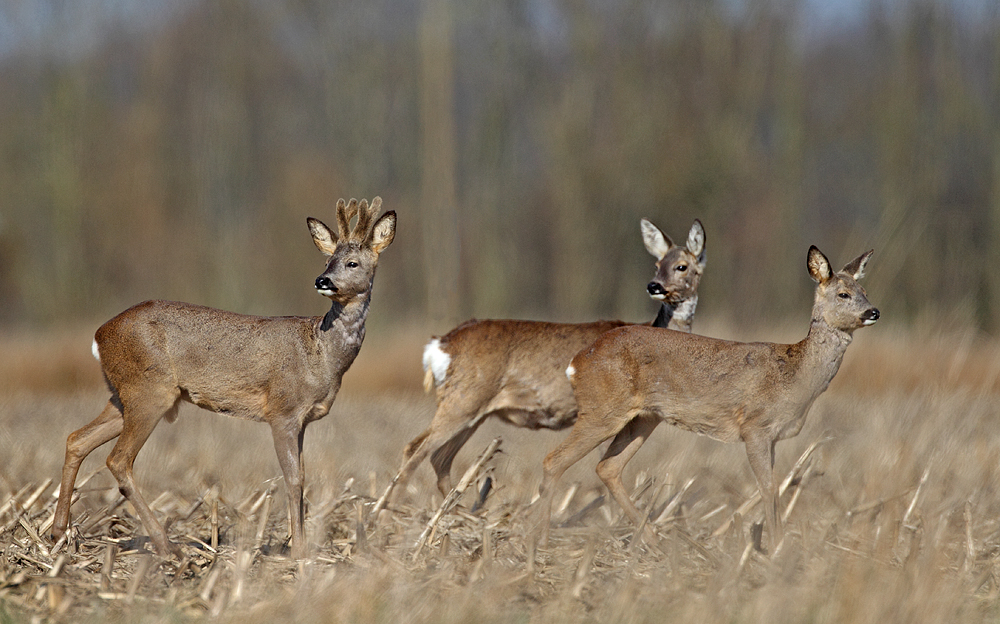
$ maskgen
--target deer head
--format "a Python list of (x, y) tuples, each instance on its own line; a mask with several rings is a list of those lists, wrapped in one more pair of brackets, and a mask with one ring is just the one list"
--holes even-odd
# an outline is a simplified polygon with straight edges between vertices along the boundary
[[(369, 293), (380, 253), (386, 249), (394, 238), (396, 215), (394, 211), (388, 211), (376, 220), (376, 216), (381, 205), (381, 199), (375, 196), (370, 206), (366, 199), (359, 202), (352, 198), (348, 204), (342, 199), (338, 201), (337, 210), (338, 230), (336, 234), (322, 222), (311, 217), (306, 220), (317, 248), (328, 257), (326, 269), (315, 281), (316, 290), (336, 303), (345, 304), (355, 298)], [(354, 227), (350, 229), (350, 221), (357, 217)]]
[(705, 231), (700, 221), (696, 219), (690, 230), (686, 244), (682, 247), (674, 244), (671, 239), (647, 219), (641, 219), (642, 236), (647, 251), (656, 258), (656, 276), (647, 286), (648, 293), (654, 299), (676, 305), (696, 294), (705, 265)]
[(813, 321), (821, 320), (831, 327), (851, 334), (857, 328), (874, 324), (880, 317), (879, 310), (871, 305), (864, 289), (858, 282), (864, 275), (866, 265), (874, 251), (868, 251), (849, 263), (840, 272), (833, 272), (829, 261), (817, 247), (811, 245), (807, 258), (807, 268), (813, 280), (817, 282), (813, 312)]

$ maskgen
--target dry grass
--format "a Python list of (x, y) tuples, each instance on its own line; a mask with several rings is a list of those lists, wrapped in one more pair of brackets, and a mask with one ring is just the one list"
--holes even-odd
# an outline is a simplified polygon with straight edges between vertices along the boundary
[[(185, 405), (177, 422), (159, 426), (136, 462), (141, 489), (187, 555), (184, 561), (163, 560), (140, 552), (142, 530), (102, 465), (108, 449), (98, 449), (84, 465), (80, 477), (94, 473), (73, 509), (79, 533), (70, 550), (44, 537), (58, 477), (66, 435), (99, 413), (107, 393), (82, 383), (47, 392), (37, 384), (21, 388), (6, 380), (0, 397), (0, 621), (187, 621), (208, 618), (243, 622), (577, 622), (581, 621), (874, 622), (996, 621), (1000, 615), (1000, 349), (977, 335), (904, 334), (881, 328), (860, 333), (831, 389), (817, 402), (800, 437), (778, 444), (778, 472), (786, 475), (810, 444), (823, 440), (781, 500), (791, 511), (786, 542), (770, 559), (746, 548), (751, 523), (759, 520), (759, 508), (732, 524), (733, 513), (756, 492), (743, 450), (662, 426), (628, 468), (641, 505), (659, 515), (657, 539), (635, 540), (617, 505), (594, 500), (603, 495), (592, 456), (575, 465), (562, 481), (557, 503), (576, 488), (532, 574), (526, 568), (527, 505), (538, 486), (541, 460), (562, 434), (527, 432), (496, 424), (484, 426), (455, 462), (459, 476), (494, 436), (503, 436), (503, 450), (487, 464), (495, 486), (481, 511), (470, 512), (476, 493), (467, 492), (459, 509), (446, 515), (417, 557), (413, 546), (441, 501), (426, 465), (375, 530), (358, 535), (358, 509), (373, 500), (398, 466), (402, 446), (430, 421), (432, 399), (409, 390), (419, 385), (419, 338), (368, 343), (331, 416), (311, 426), (306, 436), (308, 519), (313, 558), (298, 565), (283, 556), (287, 529), (283, 486), (266, 427), (219, 417)], [(213, 509), (218, 519), (219, 547), (212, 553)], [(74, 366), (46, 364), (33, 369), (74, 370)]]

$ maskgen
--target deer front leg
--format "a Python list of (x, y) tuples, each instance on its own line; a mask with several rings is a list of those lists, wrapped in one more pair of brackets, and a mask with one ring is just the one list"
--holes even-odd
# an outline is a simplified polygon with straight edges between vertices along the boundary
[(779, 544), (782, 538), (782, 530), (777, 510), (777, 489), (773, 473), (775, 441), (763, 432), (752, 432), (745, 436), (744, 440), (750, 465), (758, 483), (765, 514), (765, 521), (768, 531), (768, 539), (762, 540), (762, 544), (770, 553)]
[(287, 490), (290, 524), (292, 557), (297, 560), (304, 559), (307, 553), (304, 532), (304, 513), (303, 496), (304, 474), (302, 459), (302, 452), (304, 436), (304, 427), (297, 424), (283, 426), (276, 421), (272, 425), (272, 434), (278, 461), (282, 471)]

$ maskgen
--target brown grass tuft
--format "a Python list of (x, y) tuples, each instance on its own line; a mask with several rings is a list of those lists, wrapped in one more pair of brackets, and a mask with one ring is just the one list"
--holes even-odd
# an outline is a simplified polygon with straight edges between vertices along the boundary
[[(858, 335), (838, 378), (817, 402), (800, 436), (778, 445), (777, 472), (786, 475), (809, 444), (825, 438), (781, 500), (782, 508), (792, 506), (785, 545), (771, 558), (747, 549), (751, 524), (761, 519), (756, 506), (734, 520), (733, 513), (756, 492), (743, 450), (662, 426), (628, 467), (640, 508), (651, 510), (660, 537), (632, 543), (633, 531), (594, 474), (596, 456), (586, 458), (568, 472), (554, 501), (567, 501), (533, 575), (526, 575), (528, 504), (538, 486), (542, 458), (564, 434), (524, 431), (497, 424), (485, 424), (456, 460), (455, 473), (462, 473), (494, 436), (503, 436), (502, 451), (486, 465), (495, 487), (482, 510), (470, 513), (475, 487), (447, 514), (414, 560), (414, 545), (440, 503), (430, 467), (421, 467), (388, 516), (358, 539), (358, 507), (371, 503), (394, 473), (404, 444), (426, 426), (433, 412), (432, 398), (420, 393), (419, 336), (381, 342), (371, 335), (330, 417), (311, 425), (306, 436), (307, 528), (313, 558), (299, 565), (283, 557), (287, 529), (283, 487), (267, 428), (183, 406), (176, 424), (160, 424), (135, 464), (141, 489), (188, 557), (167, 562), (140, 552), (142, 529), (102, 465), (108, 449), (99, 449), (84, 464), (80, 477), (96, 473), (80, 490), (72, 519), (79, 533), (69, 549), (46, 538), (67, 433), (96, 416), (107, 396), (96, 383), (83, 391), (61, 382), (55, 391), (5, 378), (0, 404), (0, 621), (186, 621), (407, 622), (661, 622), (728, 621), (916, 623), (995, 621), (1000, 605), (1000, 395), (997, 385), (998, 353), (995, 343), (976, 335), (920, 336), (868, 330)], [(57, 339), (37, 347), (8, 339), (29, 369), (32, 354), (59, 353)], [(217, 519), (219, 552), (211, 552), (213, 508)], [(60, 370), (53, 363), (34, 370)]]

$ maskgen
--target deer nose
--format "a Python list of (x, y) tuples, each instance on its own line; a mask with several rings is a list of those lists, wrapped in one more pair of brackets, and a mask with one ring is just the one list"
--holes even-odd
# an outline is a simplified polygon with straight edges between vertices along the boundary
[(666, 295), (666, 291), (660, 283), (653, 281), (647, 285), (647, 292), (652, 296), (662, 296)]
[(861, 320), (866, 324), (872, 324), (878, 320), (880, 316), (880, 311), (876, 308), (871, 308), (863, 313), (861, 316)]
[(337, 290), (332, 281), (329, 277), (321, 276), (316, 279), (315, 284), (316, 290), (321, 291), (336, 292)]

